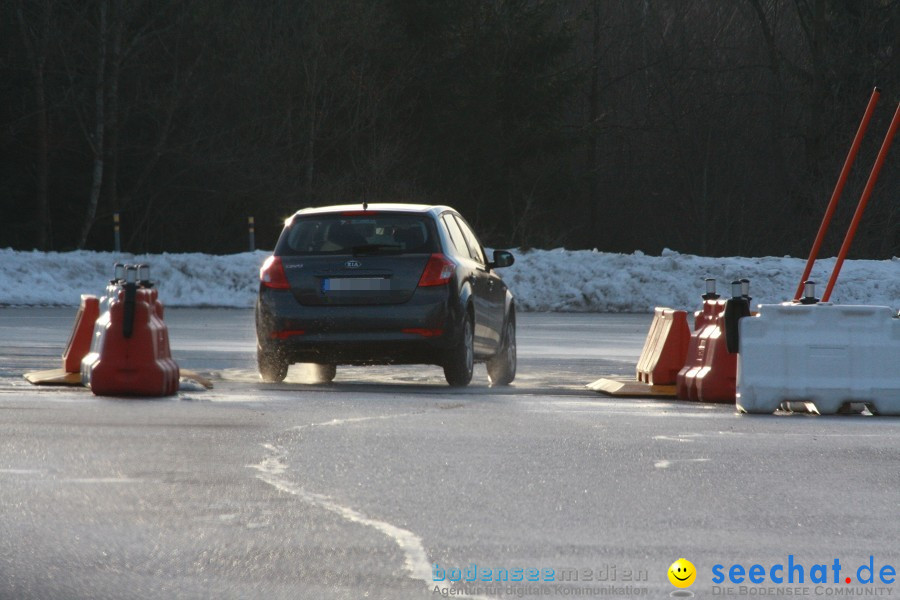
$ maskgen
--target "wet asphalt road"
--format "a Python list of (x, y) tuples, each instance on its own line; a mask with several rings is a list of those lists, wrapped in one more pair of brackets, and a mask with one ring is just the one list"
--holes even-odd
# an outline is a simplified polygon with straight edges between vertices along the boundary
[[(438, 598), (449, 584), (433, 578), (477, 573), (479, 584), (449, 588), (470, 597), (567, 597), (588, 589), (593, 596), (622, 597), (641, 591), (658, 598), (676, 591), (665, 576), (670, 563), (684, 555), (699, 571), (690, 591), (697, 597), (726, 595), (713, 581), (714, 565), (771, 566), (791, 560), (806, 567), (805, 588), (811, 596), (827, 594), (809, 581), (811, 566), (839, 561), (852, 584), (827, 585), (827, 589), (856, 589), (858, 565), (900, 565), (900, 419), (878, 417), (738, 416), (731, 407), (665, 401), (608, 399), (582, 387), (602, 375), (631, 373), (650, 320), (646, 315), (523, 314), (519, 324), (520, 374), (512, 388), (490, 389), (482, 366), (473, 386), (449, 390), (438, 367), (340, 368), (334, 385), (313, 384), (302, 366), (293, 367), (286, 384), (262, 384), (255, 379), (251, 311), (186, 309), (167, 312), (175, 358), (181, 365), (213, 376), (215, 390), (185, 389), (169, 400), (98, 399), (85, 389), (33, 388), (20, 377), (24, 371), (54, 367), (70, 332), (73, 309), (0, 307), (0, 598)], [(485, 570), (537, 569), (541, 579), (552, 568), (555, 581), (484, 583)], [(900, 586), (876, 584), (881, 596), (900, 594)], [(576, 568), (584, 582), (559, 581)], [(781, 588), (767, 580), (759, 589)]]

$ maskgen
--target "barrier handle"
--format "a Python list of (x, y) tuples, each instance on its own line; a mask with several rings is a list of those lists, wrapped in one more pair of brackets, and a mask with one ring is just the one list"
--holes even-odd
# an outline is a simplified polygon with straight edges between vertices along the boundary
[(867, 204), (898, 127), (900, 123), (900, 102), (896, 110), (863, 192), (839, 253), (833, 272), (822, 298), (822, 302), (828, 302), (833, 288), (839, 275), (842, 265), (846, 257)]
[(133, 328), (135, 311), (135, 301), (137, 288), (137, 284), (129, 282), (124, 285), (124, 300), (123, 323), (123, 337), (130, 338), (133, 332)]
[(137, 281), (138, 273), (138, 267), (134, 265), (125, 265), (125, 280), (123, 284), (124, 296), (123, 325), (123, 337), (130, 338), (133, 332), (136, 293), (138, 285)]
[(835, 187), (813, 245), (802, 276), (794, 296), (795, 301), (800, 300), (805, 281), (807, 281), (824, 239), (850, 171), (855, 159), (880, 95), (880, 89), (874, 88), (867, 107), (844, 164)]
[(724, 322), (725, 330), (726, 348), (729, 354), (737, 354), (739, 351), (739, 322), (742, 318), (750, 316), (749, 299), (745, 297), (734, 297), (726, 301), (724, 312)]

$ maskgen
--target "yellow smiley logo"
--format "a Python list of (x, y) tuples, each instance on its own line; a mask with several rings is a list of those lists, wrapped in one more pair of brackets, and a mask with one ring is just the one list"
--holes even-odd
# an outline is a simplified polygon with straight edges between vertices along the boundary
[(683, 558), (680, 558), (668, 568), (668, 577), (673, 586), (680, 588), (685, 588), (690, 586), (694, 581), (696, 577), (696, 569), (691, 562)]

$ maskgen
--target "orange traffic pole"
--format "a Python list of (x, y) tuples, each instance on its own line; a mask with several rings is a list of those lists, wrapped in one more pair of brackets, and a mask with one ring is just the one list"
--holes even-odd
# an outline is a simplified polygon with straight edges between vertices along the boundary
[(803, 292), (804, 283), (808, 280), (841, 195), (853, 163), (857, 155), (862, 140), (880, 96), (880, 90), (876, 87), (873, 91), (861, 123), (852, 143), (851, 147), (840, 174), (813, 245), (802, 276), (794, 297), (794, 301), (799, 301)]
[(898, 104), (887, 133), (861, 197), (840, 251), (831, 277), (822, 298), (823, 303), (828, 301), (854, 237), (863, 213), (865, 209), (897, 129), (900, 124), (900, 104)]

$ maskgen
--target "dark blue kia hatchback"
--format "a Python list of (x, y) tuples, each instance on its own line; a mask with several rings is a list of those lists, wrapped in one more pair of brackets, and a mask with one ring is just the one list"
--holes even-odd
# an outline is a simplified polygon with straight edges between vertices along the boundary
[(509, 385), (516, 373), (516, 325), (514, 297), (495, 270), (513, 264), (514, 258), (508, 251), (496, 250), (488, 261), (481, 243), (461, 215), (450, 207), (403, 204), (376, 204), (321, 207), (301, 210), (288, 219), (274, 251), (261, 268), (256, 316), (258, 367), (263, 381), (283, 381), (290, 363), (317, 363), (324, 379), (334, 379), (337, 364), (434, 364), (442, 366), (449, 385), (464, 386), (471, 382), (474, 362), (485, 361), (491, 385)]

